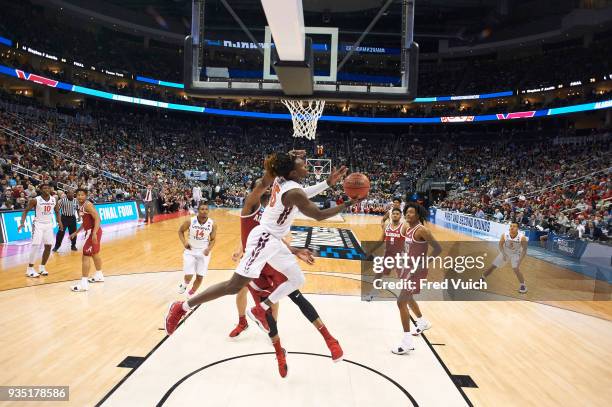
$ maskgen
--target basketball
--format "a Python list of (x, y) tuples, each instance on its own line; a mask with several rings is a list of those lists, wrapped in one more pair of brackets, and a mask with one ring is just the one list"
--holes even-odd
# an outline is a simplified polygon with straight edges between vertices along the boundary
[(366, 198), (368, 194), (370, 189), (370, 182), (367, 176), (361, 173), (353, 173), (346, 177), (343, 184), (344, 192), (352, 199), (361, 199)]

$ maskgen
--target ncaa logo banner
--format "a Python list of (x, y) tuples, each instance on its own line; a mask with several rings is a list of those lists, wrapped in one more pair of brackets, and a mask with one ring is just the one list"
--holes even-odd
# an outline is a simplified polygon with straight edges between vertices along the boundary
[(351, 230), (328, 227), (296, 226), (292, 226), (291, 231), (292, 237), (291, 246), (298, 248), (306, 248), (312, 250), (317, 257), (353, 260), (364, 260), (366, 256), (359, 242)]

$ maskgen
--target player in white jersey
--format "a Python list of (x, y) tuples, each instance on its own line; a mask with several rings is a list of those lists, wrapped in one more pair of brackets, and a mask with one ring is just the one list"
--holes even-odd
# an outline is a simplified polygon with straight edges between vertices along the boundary
[[(289, 233), (291, 225), (298, 212), (316, 220), (323, 220), (331, 217), (359, 202), (351, 200), (334, 208), (321, 209), (309, 199), (302, 186), (298, 183), (309, 174), (304, 160), (300, 157), (284, 153), (270, 155), (264, 165), (269, 176), (274, 177), (270, 200), (261, 217), (260, 225), (255, 227), (249, 234), (246, 244), (245, 253), (230, 280), (213, 285), (184, 303), (179, 301), (172, 304), (166, 318), (166, 332), (172, 334), (185, 314), (195, 306), (226, 295), (235, 295), (252, 280), (258, 277), (266, 263), (287, 277), (287, 281), (279, 285), (266, 301), (247, 311), (248, 316), (267, 326), (266, 312), (271, 305), (302, 286), (305, 279), (295, 257), (281, 239)], [(339, 170), (338, 182), (342, 179), (346, 172), (346, 167)]]
[[(197, 276), (188, 295), (192, 295), (198, 290), (203, 278), (207, 273), (210, 260), (210, 254), (215, 242), (217, 226), (208, 216), (209, 209), (207, 204), (202, 202), (197, 207), (197, 215), (186, 221), (181, 225), (178, 231), (179, 238), (185, 248), (183, 255), (183, 262), (184, 280), (179, 286), (179, 294), (185, 292), (194, 274)], [(188, 231), (188, 239), (185, 238), (185, 231)]]
[[(50, 254), (51, 248), (54, 243), (55, 238), (53, 228), (53, 214), (55, 213), (59, 228), (63, 230), (59, 209), (56, 204), (56, 198), (50, 195), (51, 188), (47, 183), (40, 186), (40, 195), (30, 200), (23, 212), (18, 230), (19, 232), (24, 228), (28, 212), (34, 209), (36, 214), (32, 222), (32, 240), (28, 266), (26, 272), (26, 276), (34, 278), (41, 276), (47, 276), (48, 274), (45, 266)], [(44, 249), (38, 273), (34, 268), (34, 262), (40, 251), (40, 245), (44, 245)]]
[(502, 234), (499, 243), (499, 249), (500, 253), (496, 258), (493, 263), (483, 274), (483, 279), (486, 279), (495, 269), (504, 265), (509, 262), (520, 284), (518, 292), (522, 294), (528, 292), (523, 274), (519, 271), (519, 266), (527, 252), (528, 239), (523, 233), (519, 232), (519, 227), (518, 223), (513, 222), (510, 226), (509, 232)]

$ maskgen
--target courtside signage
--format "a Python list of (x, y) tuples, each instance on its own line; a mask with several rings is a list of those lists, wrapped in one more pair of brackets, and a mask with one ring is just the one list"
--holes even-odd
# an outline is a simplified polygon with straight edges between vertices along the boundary
[(440, 209), (437, 209), (435, 213), (435, 223), (456, 230), (480, 237), (485, 236), (489, 238), (499, 239), (501, 235), (509, 230), (509, 225), (467, 215), (457, 212), (452, 212)]
[[(30, 239), (32, 235), (32, 222), (35, 215), (33, 210), (28, 215), (24, 227), (21, 231), (17, 231), (21, 220), (22, 211), (9, 211), (0, 213), (3, 242), (7, 243), (21, 240)], [(96, 204), (94, 205), (101, 219), (101, 225), (107, 225), (125, 221), (135, 220), (139, 219), (136, 202), (132, 201), (127, 202)], [(53, 215), (54, 233), (57, 233), (58, 229), (55, 217)]]

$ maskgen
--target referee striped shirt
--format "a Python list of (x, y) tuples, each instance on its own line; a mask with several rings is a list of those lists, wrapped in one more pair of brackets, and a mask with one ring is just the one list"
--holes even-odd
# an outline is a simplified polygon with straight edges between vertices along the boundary
[(71, 199), (70, 201), (67, 197), (63, 197), (58, 202), (60, 210), (60, 215), (67, 216), (74, 216), (76, 217), (77, 206), (77, 202), (76, 198)]

